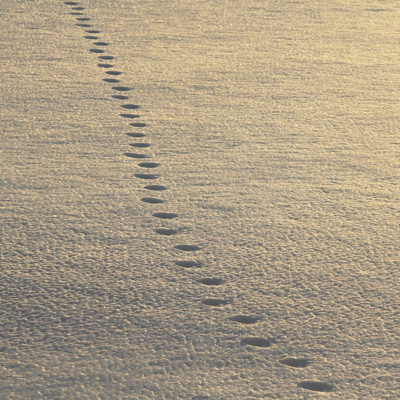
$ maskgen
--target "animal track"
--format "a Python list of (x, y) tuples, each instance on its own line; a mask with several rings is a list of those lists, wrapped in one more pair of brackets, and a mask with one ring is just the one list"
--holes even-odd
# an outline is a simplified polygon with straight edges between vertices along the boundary
[(167, 190), (167, 187), (166, 187), (162, 185), (149, 185), (144, 187), (146, 188), (144, 189), (156, 191), (160, 191)]
[(64, 4), (74, 6), (79, 5), (79, 4), (78, 2), (66, 1), (65, 0)]
[(128, 135), (126, 136), (138, 138), (144, 137), (147, 136), (143, 133), (129, 133), (131, 132), (125, 134)]
[(121, 95), (113, 95), (110, 97), (116, 98), (114, 99), (125, 100), (129, 99), (129, 96)]
[(120, 80), (113, 78), (105, 78), (102, 80), (108, 83), (116, 83), (120, 82)]
[(222, 279), (216, 278), (202, 278), (196, 281), (198, 282), (198, 283), (209, 286), (217, 286), (222, 284), (223, 283)]
[[(111, 64), (104, 63), (100, 63), (99, 62), (98, 67), (103, 68), (110, 68), (114, 66)], [(102, 50), (103, 52), (105, 51), (103, 50)]]
[(74, 16), (80, 15), (84, 15), (84, 13), (80, 12), (71, 12), (68, 14), (72, 15), (76, 15)]
[(141, 199), (141, 201), (152, 204), (161, 204), (165, 202), (166, 201), (161, 199), (155, 198), (153, 198), (145, 197)]
[[(123, 72), (115, 71), (106, 71), (105, 73), (109, 75), (113, 75), (115, 76), (123, 74), (121, 73)], [(107, 58), (107, 59), (111, 59), (115, 58), (111, 56), (107, 56), (111, 58)]]
[(183, 251), (185, 251), (189, 252), (201, 250), (201, 248), (197, 246), (193, 245), (177, 245), (173, 248)]
[(253, 324), (257, 322), (258, 320), (259, 319), (254, 317), (243, 315), (235, 315), (228, 318), (228, 319), (234, 322), (237, 322), (243, 324)]
[(90, 27), (93, 25), (87, 24), (79, 23), (77, 24), (76, 25), (76, 26), (81, 27)]
[(178, 230), (174, 229), (161, 228), (157, 229), (156, 228), (155, 232), (161, 235), (165, 235), (168, 236), (173, 235), (178, 233)]
[(86, 30), (86, 33), (90, 33), (97, 34), (102, 32), (99, 30)]
[(302, 381), (304, 382), (300, 382), (297, 386), (301, 388), (313, 391), (322, 392), (329, 392), (333, 391), (333, 386), (329, 384), (323, 382), (313, 381)]
[(248, 345), (258, 347), (264, 347), (262, 348), (270, 347), (271, 345), (271, 341), (267, 339), (258, 337), (248, 337), (241, 340), (241, 342), (242, 345)]
[(220, 299), (209, 298), (202, 300), (202, 302), (205, 305), (216, 307), (221, 306), (228, 304), (228, 301), (226, 300)]
[(84, 10), (85, 8), (81, 6), (77, 7), (72, 7), (72, 10)]
[[(116, 86), (111, 88), (116, 91), (129, 91), (133, 89), (128, 87), (122, 86)], [(110, 66), (112, 66), (111, 64)]]
[(94, 42), (93, 45), (100, 46), (107, 46), (110, 44), (106, 42), (98, 41), (100, 42)]
[(144, 162), (137, 164), (141, 167), (146, 168), (155, 168), (159, 166), (160, 166), (160, 164), (152, 162)]
[(87, 35), (89, 36), (84, 36), (85, 39), (94, 40), (99, 38), (97, 36), (93, 36)]
[(159, 213), (154, 213), (153, 216), (162, 219), (174, 219), (178, 217), (178, 215), (174, 213), (158, 212)]
[(286, 359), (279, 360), (279, 363), (292, 367), (299, 368), (303, 368), (307, 367), (310, 363), (310, 360), (306, 358), (284, 358)]
[(134, 176), (140, 179), (153, 180), (158, 178), (159, 176), (160, 175), (152, 174), (134, 174)]
[(150, 144), (148, 143), (133, 143), (129, 144), (130, 146), (140, 148), (145, 148), (150, 147)]
[(123, 113), (118, 115), (122, 116), (120, 117), (131, 119), (140, 118), (140, 115), (134, 114)]
[(93, 49), (89, 49), (89, 52), (96, 53), (104, 53), (105, 51), (101, 49), (96, 49), (97, 48)]
[(87, 17), (77, 17), (76, 20), (81, 21), (88, 21), (91, 19)]
[(123, 154), (128, 157), (142, 159), (146, 158), (150, 158), (149, 156), (144, 154), (134, 153), (127, 152)]

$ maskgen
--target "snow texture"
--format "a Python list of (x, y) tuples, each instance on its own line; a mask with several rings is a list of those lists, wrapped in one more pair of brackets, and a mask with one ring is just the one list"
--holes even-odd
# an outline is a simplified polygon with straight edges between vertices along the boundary
[(299, 0), (85, 0), (74, 2), (55, 0), (1, 0), (1, 119), (2, 123), (1, 168), (1, 232), (0, 399), (178, 399), (201, 400), (258, 399), (400, 399), (400, 302), (399, 285), (400, 71), (399, 34), (400, 4), (397, 0), (333, 1)]

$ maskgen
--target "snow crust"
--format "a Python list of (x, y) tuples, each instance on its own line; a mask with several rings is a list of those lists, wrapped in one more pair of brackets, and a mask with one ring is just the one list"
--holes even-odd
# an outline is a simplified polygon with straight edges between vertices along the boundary
[(347, 2), (227, 0), (83, 0), (79, 2), (14, 0), (0, 4), (2, 158), (1, 162), (0, 399), (304, 399), (398, 399), (400, 391), (399, 267), (400, 87), (398, 39), (399, 3), (393, 0)]

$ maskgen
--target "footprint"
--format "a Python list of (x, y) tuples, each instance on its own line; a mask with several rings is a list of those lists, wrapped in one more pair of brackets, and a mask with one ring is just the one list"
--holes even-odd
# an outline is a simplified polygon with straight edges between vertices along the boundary
[(146, 168), (155, 168), (159, 166), (160, 166), (160, 164), (152, 162), (144, 162), (137, 164), (141, 167)]
[(200, 262), (192, 261), (176, 261), (175, 263), (176, 265), (184, 268), (188, 268), (201, 267), (201, 263)]
[(140, 179), (144, 179), (151, 180), (157, 179), (160, 175), (152, 174), (134, 174), (134, 176)]
[(79, 23), (77, 24), (76, 25), (76, 26), (81, 27), (89, 27), (93, 26), (89, 24)]
[(125, 104), (121, 105), (122, 108), (127, 109), (139, 109), (140, 107), (139, 105), (129, 104)]
[(165, 202), (166, 201), (161, 199), (155, 198), (153, 198), (145, 197), (141, 199), (141, 201), (152, 204), (160, 204)]
[(167, 190), (167, 187), (166, 187), (162, 185), (149, 185), (144, 187), (146, 188), (144, 189), (156, 191), (160, 191)]
[(258, 347), (264, 347), (264, 348), (272, 346), (271, 345), (271, 341), (267, 339), (259, 337), (248, 337), (241, 340), (241, 345), (248, 345)]
[(88, 21), (91, 19), (87, 17), (77, 17), (76, 20), (81, 21)]
[(236, 315), (228, 318), (229, 320), (243, 324), (252, 324), (256, 323), (259, 319), (254, 317), (243, 315)]
[(193, 251), (197, 251), (201, 250), (201, 248), (197, 246), (193, 245), (177, 245), (173, 248), (183, 251), (188, 251), (186, 252)]
[[(100, 63), (99, 62), (98, 67), (103, 68), (110, 68), (114, 66), (111, 64), (104, 63)], [(101, 51), (104, 52), (104, 50)]]
[(95, 36), (87, 35), (89, 36), (84, 36), (85, 39), (94, 40), (98, 38), (99, 37)]
[(110, 97), (116, 98), (114, 99), (124, 100), (129, 99), (129, 96), (121, 95), (113, 95)]
[(161, 235), (164, 235), (168, 236), (173, 235), (178, 233), (178, 230), (173, 229), (159, 228), (160, 229), (156, 229), (155, 232)]
[(80, 11), (86, 9), (84, 7), (80, 6), (76, 7), (72, 7), (72, 10), (79, 10)]
[(197, 280), (197, 282), (205, 285), (212, 286), (217, 286), (222, 284), (223, 283), (222, 279), (216, 278), (204, 278)]
[(158, 212), (159, 213), (154, 213), (153, 216), (162, 219), (173, 219), (178, 217), (178, 215), (174, 213)]
[(301, 388), (313, 391), (322, 392), (329, 392), (333, 391), (333, 386), (329, 384), (323, 382), (313, 381), (302, 381), (304, 382), (300, 382), (297, 386)]
[(144, 123), (131, 123), (128, 125), (135, 127), (144, 127), (148, 124)]
[[(123, 72), (116, 71), (106, 71), (106, 74), (115, 76), (123, 74), (121, 73)], [(106, 58), (108, 59), (112, 59), (115, 57), (109, 56), (112, 58)]]
[(228, 304), (228, 301), (226, 300), (220, 299), (208, 298), (203, 300), (202, 301), (202, 302), (204, 305), (216, 307)]
[(132, 158), (142, 159), (147, 158), (151, 158), (148, 155), (136, 153), (127, 152), (123, 154), (126, 156)]
[(133, 147), (144, 148), (150, 147), (150, 144), (148, 143), (130, 143), (132, 144), (128, 144)]
[(79, 5), (79, 4), (78, 2), (66, 1), (65, 0), (64, 4), (74, 6)]
[(299, 368), (303, 368), (307, 367), (310, 363), (310, 360), (306, 358), (284, 358), (286, 359), (279, 360), (279, 363), (292, 367)]
[(138, 138), (144, 137), (147, 136), (143, 133), (133, 133), (129, 132), (125, 134), (128, 135), (126, 136)]
[(128, 87), (122, 86), (116, 86), (111, 88), (116, 91), (129, 91), (133, 89)]
[(80, 15), (80, 16), (85, 14), (82, 12), (71, 12), (68, 14), (76, 16)]
[(89, 33), (97, 34), (102, 32), (99, 30), (87, 30), (84, 32)]
[(100, 46), (107, 46), (110, 44), (106, 42), (98, 41), (100, 42), (94, 42), (93, 45)]
[(120, 80), (113, 78), (105, 78), (102, 80), (108, 83), (116, 83), (120, 82)]
[(131, 119), (140, 118), (140, 115), (133, 114), (123, 113), (118, 115), (122, 116), (120, 117)]
[(89, 49), (89, 52), (96, 53), (104, 53), (105, 51), (101, 49), (93, 48), (95, 49)]

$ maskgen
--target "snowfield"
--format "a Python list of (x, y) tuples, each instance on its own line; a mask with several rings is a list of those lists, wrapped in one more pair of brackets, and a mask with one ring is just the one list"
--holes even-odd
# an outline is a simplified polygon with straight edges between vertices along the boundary
[(400, 227), (400, 70), (399, 35), (400, 3), (394, 0), (343, 1), (287, 0), (81, 0), (17, 0), (0, 2), (2, 160), (1, 164), (0, 399), (187, 399), (191, 400), (284, 399), (396, 400), (400, 398)]

